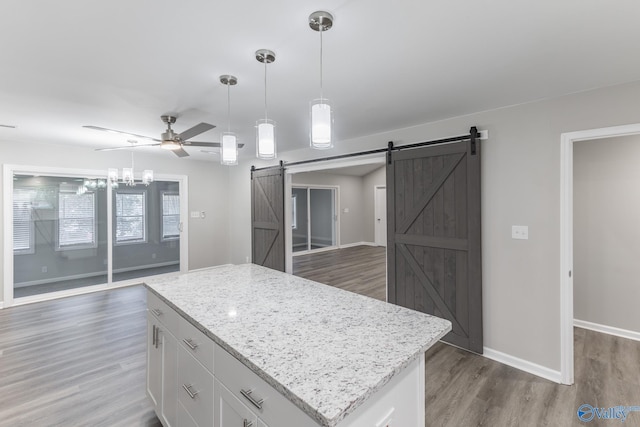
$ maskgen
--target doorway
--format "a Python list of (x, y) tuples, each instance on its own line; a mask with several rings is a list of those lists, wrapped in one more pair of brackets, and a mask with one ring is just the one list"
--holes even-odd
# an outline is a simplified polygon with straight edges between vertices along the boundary
[(560, 272), (561, 298), (560, 328), (561, 332), (561, 383), (570, 385), (574, 383), (574, 261), (574, 147), (574, 143), (591, 140), (634, 135), (640, 135), (640, 124), (627, 125), (565, 133), (561, 134), (561, 177), (560, 188), (561, 216), (560, 220), (561, 238), (561, 268)]
[(328, 187), (296, 186), (291, 190), (292, 220), (292, 249), (294, 253), (308, 253), (312, 251), (327, 250), (337, 247), (337, 235), (338, 223), (337, 206), (338, 188)]

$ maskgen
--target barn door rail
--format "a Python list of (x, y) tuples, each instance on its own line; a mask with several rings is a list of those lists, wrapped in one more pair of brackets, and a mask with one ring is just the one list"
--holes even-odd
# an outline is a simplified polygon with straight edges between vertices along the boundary
[(266, 170), (321, 162), (363, 156), (380, 153), (387, 153), (387, 162), (391, 161), (392, 152), (422, 147), (426, 146), (456, 142), (469, 140), (471, 144), (471, 155), (476, 155), (476, 145), (480, 138), (480, 133), (475, 125), (470, 128), (469, 134), (428, 141), (416, 143), (395, 146), (392, 141), (388, 141), (388, 146), (384, 148), (370, 150), (320, 158), (291, 162), (286, 162), (280, 161), (278, 165), (269, 166), (258, 168), (251, 166), (252, 171)]

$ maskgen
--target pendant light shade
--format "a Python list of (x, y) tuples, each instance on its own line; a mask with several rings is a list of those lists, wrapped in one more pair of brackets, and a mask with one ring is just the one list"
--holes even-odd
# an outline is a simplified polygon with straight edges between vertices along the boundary
[(237, 165), (238, 151), (237, 138), (236, 134), (229, 132), (225, 132), (222, 134), (221, 151), (221, 164), (226, 165)]
[(331, 105), (327, 99), (323, 97), (323, 52), (322, 33), (330, 29), (333, 24), (333, 17), (330, 13), (323, 11), (316, 11), (309, 16), (309, 26), (315, 31), (320, 32), (320, 98), (312, 101), (310, 105), (310, 116), (311, 120), (310, 127), (310, 144), (313, 149), (328, 149), (333, 147), (333, 137), (332, 133), (333, 123), (333, 118)]
[(317, 99), (311, 102), (311, 146), (316, 149), (328, 149), (333, 147), (332, 138), (332, 123), (333, 119), (331, 106), (327, 99)]
[(256, 145), (257, 149), (256, 154), (259, 159), (272, 159), (276, 158), (275, 124), (274, 120), (262, 119), (257, 122), (256, 130), (257, 128), (257, 140)]
[(275, 61), (275, 52), (265, 49), (261, 49), (255, 52), (255, 56), (257, 61), (264, 64), (264, 98), (265, 118), (257, 121), (256, 126), (256, 157), (262, 159), (276, 159), (276, 140), (275, 129), (276, 125), (275, 121), (268, 119), (267, 110), (267, 65)]
[(221, 164), (226, 165), (236, 165), (238, 162), (238, 145), (236, 133), (231, 132), (230, 127), (230, 113), (231, 109), (230, 105), (230, 86), (237, 84), (237, 77), (230, 75), (223, 75), (219, 77), (221, 83), (227, 86), (228, 98), (228, 131), (222, 133), (222, 136), (220, 154)]

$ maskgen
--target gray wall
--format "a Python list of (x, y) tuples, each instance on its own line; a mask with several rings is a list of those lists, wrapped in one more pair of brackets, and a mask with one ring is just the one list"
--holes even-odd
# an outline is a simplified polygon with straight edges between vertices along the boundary
[[(361, 177), (333, 174), (335, 173), (313, 172), (305, 172), (292, 175), (292, 185), (306, 184), (315, 185), (334, 185), (340, 187), (340, 244), (343, 245), (353, 243), (362, 242), (364, 235), (363, 221), (364, 215), (364, 209), (362, 195), (363, 185)], [(344, 208), (348, 208), (349, 212), (345, 213)]]
[(574, 143), (574, 317), (580, 320), (640, 332), (640, 317), (637, 312), (640, 299), (640, 264), (637, 259), (640, 252), (640, 135)]
[(363, 205), (364, 209), (363, 226), (363, 240), (367, 242), (375, 242), (375, 199), (374, 195), (376, 186), (386, 186), (386, 166), (381, 166), (380, 168), (362, 177), (363, 181)]
[[(229, 197), (228, 182), (229, 170), (217, 163), (182, 159), (160, 150), (150, 149), (139, 149), (135, 155), (135, 170), (153, 169), (156, 174), (176, 174), (187, 175), (189, 180), (189, 210), (206, 212), (206, 219), (189, 219), (189, 270), (229, 263), (229, 247), (231, 239), (227, 225), (231, 222), (229, 215), (235, 207), (231, 207), (225, 204)], [(3, 164), (11, 164), (82, 169), (93, 169), (106, 171), (109, 167), (127, 167), (131, 162), (131, 154), (127, 151), (96, 152), (92, 149), (80, 147), (59, 146), (43, 143), (2, 140), (0, 144), (0, 154)], [(3, 177), (0, 175), (0, 195), (3, 191)], [(4, 300), (3, 287), (0, 287), (0, 301)], [(4, 241), (3, 229), (0, 229), (0, 241)], [(0, 255), (4, 257), (4, 245), (0, 249)], [(0, 271), (3, 278), (4, 268), (3, 262)]]
[[(499, 109), (349, 140), (337, 140), (331, 153), (315, 152), (308, 148), (282, 153), (281, 160), (291, 161), (385, 147), (390, 139), (398, 145), (467, 133), (472, 124), (489, 131), (490, 139), (482, 142), (482, 224), (484, 341), (487, 347), (556, 371), (560, 370), (560, 134), (567, 132), (640, 122), (640, 82), (574, 94), (554, 99)], [(250, 251), (250, 214), (249, 168), (252, 163), (259, 167), (265, 164), (249, 160), (230, 174), (234, 208), (242, 217), (235, 218), (231, 230), (235, 238), (232, 243), (231, 262), (241, 262)], [(529, 240), (511, 240), (511, 225), (529, 225)]]

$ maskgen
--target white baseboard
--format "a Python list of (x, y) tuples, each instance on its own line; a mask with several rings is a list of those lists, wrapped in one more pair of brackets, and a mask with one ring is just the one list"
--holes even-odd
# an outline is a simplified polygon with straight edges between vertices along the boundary
[(490, 348), (484, 347), (484, 356), (490, 359), (543, 378), (544, 378), (557, 383), (561, 383), (561, 375), (560, 371), (556, 371), (529, 361), (494, 350)]
[(371, 242), (366, 242), (363, 241), (359, 242), (345, 244), (341, 244), (340, 247), (341, 248), (346, 248), (358, 246), (377, 246), (375, 243)]
[(574, 326), (579, 328), (586, 329), (598, 332), (616, 336), (633, 340), (640, 341), (640, 332), (632, 331), (610, 326), (603, 325), (582, 320), (574, 319)]

